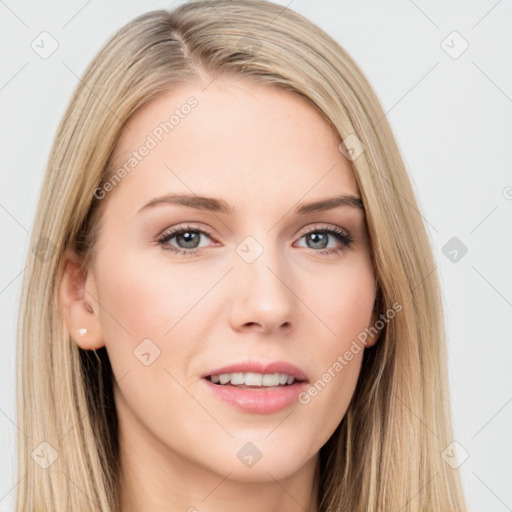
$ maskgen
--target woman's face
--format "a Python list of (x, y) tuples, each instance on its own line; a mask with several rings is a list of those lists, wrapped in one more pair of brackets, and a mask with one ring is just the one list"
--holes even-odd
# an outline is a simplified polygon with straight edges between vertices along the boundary
[[(116, 153), (116, 170), (126, 165), (112, 185), (96, 191), (106, 201), (95, 258), (86, 280), (86, 298), (93, 311), (90, 333), (79, 340), (86, 348), (106, 346), (116, 380), (115, 393), (124, 457), (150, 458), (176, 468), (197, 468), (242, 481), (282, 479), (317, 461), (315, 455), (340, 423), (354, 391), (364, 350), (355, 351), (353, 341), (374, 322), (375, 283), (363, 211), (356, 203), (334, 201), (341, 196), (361, 197), (349, 162), (338, 148), (339, 141), (316, 111), (296, 95), (250, 81), (218, 78), (206, 88), (184, 84), (145, 106), (130, 122)], [(304, 206), (324, 200), (333, 200), (329, 209)]]

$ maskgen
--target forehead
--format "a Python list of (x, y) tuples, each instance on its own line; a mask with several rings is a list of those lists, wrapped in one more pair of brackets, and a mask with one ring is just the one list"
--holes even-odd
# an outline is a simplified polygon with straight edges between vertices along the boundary
[(123, 132), (115, 154), (113, 170), (124, 167), (128, 172), (114, 194), (131, 193), (149, 199), (157, 193), (183, 192), (229, 198), (230, 204), (241, 200), (240, 192), (244, 192), (243, 200), (266, 198), (266, 203), (288, 197), (297, 201), (306, 195), (311, 199), (338, 192), (359, 195), (351, 164), (338, 149), (339, 139), (330, 126), (311, 105), (298, 95), (267, 84), (261, 84), (246, 79), (218, 78), (208, 85), (181, 84), (145, 105), (129, 122)]

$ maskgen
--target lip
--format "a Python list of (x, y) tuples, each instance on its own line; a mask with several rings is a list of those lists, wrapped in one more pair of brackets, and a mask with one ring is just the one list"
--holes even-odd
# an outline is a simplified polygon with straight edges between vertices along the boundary
[(244, 412), (254, 414), (271, 414), (279, 411), (297, 402), (299, 394), (307, 389), (308, 382), (295, 382), (290, 385), (280, 387), (268, 388), (239, 388), (235, 386), (215, 384), (203, 377), (201, 381), (213, 395), (237, 409)]
[[(202, 375), (201, 381), (214, 396), (243, 412), (254, 414), (271, 414), (279, 411), (297, 402), (299, 394), (307, 388), (308, 382), (306, 375), (302, 370), (293, 364), (282, 361), (277, 361), (266, 363), (255, 361), (245, 361), (247, 362), (236, 363), (212, 370)], [(237, 372), (276, 373), (282, 373), (292, 376), (297, 379), (293, 384), (285, 386), (267, 387), (240, 388), (235, 386), (215, 384), (206, 378), (212, 375), (219, 375), (225, 373), (235, 373)]]

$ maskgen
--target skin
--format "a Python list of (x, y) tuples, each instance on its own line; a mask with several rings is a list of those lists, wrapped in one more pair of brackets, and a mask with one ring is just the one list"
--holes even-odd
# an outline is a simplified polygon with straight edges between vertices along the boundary
[[(298, 204), (345, 194), (360, 195), (350, 163), (338, 149), (339, 140), (312, 106), (294, 94), (243, 79), (218, 77), (210, 86), (181, 85), (145, 106), (132, 119), (115, 152), (119, 166), (141, 145), (156, 126), (193, 95), (199, 103), (105, 198), (101, 229), (93, 263), (85, 274), (79, 271), (77, 256), (68, 251), (64, 260), (66, 270), (61, 288), (61, 305), (67, 328), (81, 348), (88, 350), (106, 346), (116, 379), (114, 390), (120, 426), (121, 465), (123, 478), (122, 511), (283, 511), (316, 510), (317, 485), (314, 479), (319, 450), (343, 418), (355, 388), (363, 355), (363, 349), (307, 404), (296, 403), (271, 415), (242, 412), (211, 394), (200, 377), (209, 370), (247, 359), (262, 361), (286, 360), (303, 369), (312, 384), (344, 353), (360, 332), (374, 323), (375, 280), (363, 211), (350, 205), (300, 216), (291, 213)], [(178, 205), (161, 204), (138, 211), (154, 198), (171, 193), (191, 193), (223, 199), (234, 207), (233, 214), (215, 213)], [(175, 254), (156, 241), (165, 230), (183, 224), (210, 231), (211, 236), (200, 234), (199, 252), (191, 256)], [(338, 253), (320, 254), (326, 247), (305, 234), (318, 228), (339, 227), (354, 238), (349, 248), (329, 234), (327, 248), (340, 248)], [(235, 250), (248, 235), (254, 238), (264, 251), (254, 262), (248, 264)], [(159, 348), (160, 355), (147, 367), (133, 353), (145, 338)], [(237, 452), (250, 441), (263, 455), (250, 469), (237, 458)], [(186, 241), (175, 236), (166, 244), (187, 250)], [(89, 329), (86, 335), (77, 334), (81, 327)]]

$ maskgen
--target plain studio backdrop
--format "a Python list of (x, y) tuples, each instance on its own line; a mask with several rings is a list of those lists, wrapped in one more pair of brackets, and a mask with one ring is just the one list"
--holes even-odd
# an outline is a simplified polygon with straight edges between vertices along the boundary
[[(448, 464), (456, 464), (450, 454), (457, 453), (470, 510), (490, 512), (512, 511), (512, 343), (512, 171), (512, 4), (510, 0), (452, 1), (401, 0), (281, 1), (322, 27), (348, 51), (368, 77), (387, 113), (407, 166), (431, 240), (442, 285), (447, 326), (450, 379), (455, 441), (442, 455)], [(46, 163), (57, 126), (80, 76), (99, 49), (116, 30), (140, 13), (159, 8), (172, 8), (180, 2), (91, 0), (43, 3), (8, 0), (0, 2), (0, 33), (2, 52), (0, 71), (0, 99), (3, 117), (0, 126), (1, 155), (0, 215), (2, 243), (0, 285), (1, 322), (3, 335), (0, 365), (0, 512), (12, 511), (17, 480), (15, 469), (15, 329), (22, 280), (32, 224)], [(424, 435), (435, 435), (427, 424)], [(418, 283), (429, 276), (418, 276)]]

